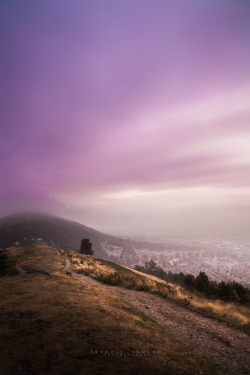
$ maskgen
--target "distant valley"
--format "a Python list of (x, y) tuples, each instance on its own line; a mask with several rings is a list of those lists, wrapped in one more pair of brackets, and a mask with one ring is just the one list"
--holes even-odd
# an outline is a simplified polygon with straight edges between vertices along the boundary
[(106, 234), (73, 221), (45, 214), (31, 213), (26, 213), (11, 215), (5, 218), (0, 219), (0, 249), (29, 241), (39, 242), (43, 241), (52, 246), (68, 250), (79, 251), (81, 238), (87, 238), (91, 241), (95, 255), (111, 260), (126, 266), (132, 267), (138, 264), (142, 265), (152, 259), (167, 272), (170, 271), (176, 273), (182, 272), (185, 274), (190, 273), (196, 276), (202, 271), (206, 272), (210, 279), (218, 282), (234, 280), (250, 288), (250, 257), (249, 253), (250, 239), (233, 236), (229, 238), (204, 237), (194, 238), (190, 236), (172, 235), (158, 235), (133, 236), (126, 238)]

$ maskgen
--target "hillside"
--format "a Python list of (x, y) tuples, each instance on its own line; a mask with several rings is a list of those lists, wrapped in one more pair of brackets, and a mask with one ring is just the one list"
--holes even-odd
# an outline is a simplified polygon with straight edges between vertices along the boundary
[(29, 212), (27, 213), (14, 214), (0, 219), (0, 248), (12, 247), (16, 242), (21, 243), (25, 241), (41, 239), (50, 245), (67, 250), (79, 251), (80, 246), (80, 242), (82, 238), (88, 238), (92, 244), (95, 255), (127, 265), (137, 261), (136, 254), (131, 242), (127, 240), (105, 234), (76, 222), (46, 214)]
[(192, 310), (177, 299), (181, 296), (175, 286), (155, 278), (102, 259), (59, 250), (40, 244), (30, 246), (9, 248), (3, 252), (8, 256), (5, 266), (5, 276), (0, 278), (0, 296), (1, 300), (0, 317), (1, 335), (0, 352), (1, 374), (129, 374), (246, 374), (249, 365), (247, 347), (250, 338), (243, 332)]

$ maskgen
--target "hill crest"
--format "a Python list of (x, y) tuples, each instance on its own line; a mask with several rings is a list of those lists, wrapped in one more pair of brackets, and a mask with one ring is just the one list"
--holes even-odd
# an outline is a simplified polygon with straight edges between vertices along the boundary
[(16, 243), (22, 243), (27, 240), (35, 241), (42, 240), (51, 246), (68, 250), (79, 251), (80, 245), (81, 238), (88, 238), (92, 244), (95, 255), (107, 259), (130, 266), (138, 260), (131, 241), (103, 233), (77, 222), (55, 216), (37, 212), (25, 212), (23, 213), (16, 213), (0, 219), (0, 248), (4, 248), (12, 246)]
[[(192, 306), (178, 304), (174, 299), (176, 292), (174, 286), (152, 279), (146, 275), (106, 260), (46, 246), (42, 243), (26, 247), (13, 247), (4, 251), (12, 262), (12, 267), (18, 264), (21, 272), (0, 278), (0, 294), (2, 302), (0, 313), (0, 320), (2, 324), (2, 342), (1, 346), (3, 373), (16, 373), (22, 375), (29, 373), (45, 373), (52, 374), (72, 373), (81, 375), (83, 372), (90, 375), (95, 373), (114, 374), (119, 370), (119, 374), (185, 374), (203, 373), (209, 375), (228, 375), (245, 374), (249, 361), (247, 350), (248, 338), (246, 334), (207, 316), (193, 311)], [(35, 349), (31, 351), (26, 349), (31, 346)]]

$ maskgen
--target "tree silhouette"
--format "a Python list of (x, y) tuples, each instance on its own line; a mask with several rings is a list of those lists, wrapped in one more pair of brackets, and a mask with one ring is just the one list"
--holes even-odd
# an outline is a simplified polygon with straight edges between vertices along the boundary
[(195, 277), (191, 274), (186, 274), (184, 277), (184, 284), (187, 289), (191, 290), (191, 291), (195, 289)]
[(205, 272), (200, 272), (198, 276), (196, 278), (196, 287), (198, 291), (208, 293), (210, 285), (208, 277)]
[(5, 273), (8, 267), (8, 258), (6, 254), (1, 250), (0, 255), (0, 277), (3, 276), (5, 276)]
[(80, 253), (82, 254), (93, 255), (92, 245), (89, 240), (90, 239), (82, 239), (81, 242), (80, 249)]

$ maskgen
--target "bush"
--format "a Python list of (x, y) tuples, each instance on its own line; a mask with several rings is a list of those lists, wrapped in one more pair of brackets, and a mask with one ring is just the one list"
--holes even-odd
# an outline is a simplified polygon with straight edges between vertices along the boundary
[(8, 258), (4, 251), (2, 250), (0, 250), (0, 277), (5, 276), (7, 272), (8, 268)]
[(97, 277), (97, 280), (105, 284), (116, 286), (120, 285), (121, 283), (121, 279), (119, 274), (117, 273), (114, 273), (106, 275), (101, 275)]
[(200, 272), (196, 279), (195, 276), (191, 274), (184, 275), (181, 271), (179, 274), (170, 271), (167, 273), (162, 269), (153, 261), (151, 260), (143, 266), (136, 265), (134, 268), (137, 270), (157, 277), (168, 282), (172, 282), (180, 285), (190, 291), (202, 293), (204, 295), (208, 298), (213, 298), (220, 299), (227, 302), (231, 301), (236, 302), (242, 304), (248, 304), (250, 301), (250, 291), (237, 282), (222, 282), (218, 283), (214, 281), (210, 281), (208, 277), (205, 272)]
[(205, 272), (200, 272), (200, 274), (196, 277), (195, 284), (197, 290), (206, 294), (210, 293), (209, 292), (210, 286), (208, 277)]

